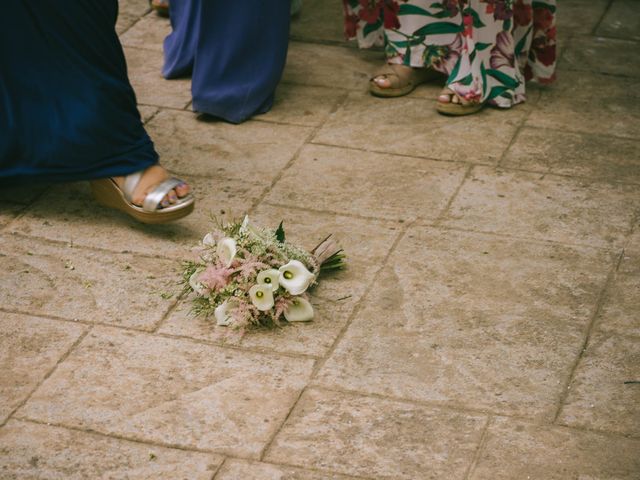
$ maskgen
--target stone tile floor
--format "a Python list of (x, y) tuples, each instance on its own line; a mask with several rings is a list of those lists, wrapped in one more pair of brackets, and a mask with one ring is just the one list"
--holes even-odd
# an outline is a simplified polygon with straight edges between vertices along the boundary
[[(149, 13), (146, 0), (122, 0), (118, 25), (143, 117), (166, 165), (192, 182), (198, 197), (198, 212), (175, 225), (144, 227), (94, 204), (84, 183), (1, 193), (0, 242), (0, 479), (408, 479), (640, 479), (640, 62), (639, 11), (636, 0), (559, 0), (560, 60), (556, 87), (530, 89), (530, 101), (509, 111), (486, 110), (468, 118), (444, 118), (432, 109), (438, 85), (423, 86), (406, 98), (381, 101), (366, 94), (366, 77), (381, 61), (380, 51), (360, 51), (342, 41), (339, 0), (305, 0), (301, 16), (293, 21), (288, 65), (272, 111), (240, 126), (202, 120), (190, 111), (189, 80), (165, 81), (160, 77), (161, 42), (169, 29), (168, 21)], [(316, 321), (271, 332), (238, 333), (189, 316), (187, 302), (177, 295), (178, 260), (207, 232), (209, 214), (239, 216), (246, 211), (259, 223), (274, 225), (283, 218), (293, 239), (309, 246), (326, 232), (336, 232), (350, 257), (349, 270), (327, 279), (315, 293)]]

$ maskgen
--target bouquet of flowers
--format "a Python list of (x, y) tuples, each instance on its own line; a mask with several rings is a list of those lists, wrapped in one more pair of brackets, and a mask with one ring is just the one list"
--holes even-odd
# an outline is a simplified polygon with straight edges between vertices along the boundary
[(314, 312), (307, 292), (316, 282), (321, 272), (344, 268), (346, 256), (330, 235), (310, 252), (286, 241), (282, 221), (276, 230), (261, 228), (252, 224), (246, 216), (242, 222), (218, 223), (216, 229), (205, 236), (199, 249), (199, 258), (195, 261), (184, 262), (183, 283), (185, 293), (194, 293), (193, 310), (197, 315), (209, 316), (213, 314), (218, 325), (241, 327), (253, 325), (268, 326), (279, 326), (284, 318), (287, 322), (308, 321), (313, 320)]

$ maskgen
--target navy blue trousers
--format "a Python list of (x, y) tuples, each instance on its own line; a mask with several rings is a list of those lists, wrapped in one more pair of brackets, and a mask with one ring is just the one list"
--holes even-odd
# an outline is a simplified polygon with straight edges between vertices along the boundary
[(137, 109), (135, 96), (127, 77), (125, 58), (114, 27), (118, 11), (118, 0), (3, 0), (0, 18), (0, 185), (42, 181), (65, 181), (100, 178), (131, 173), (156, 163), (158, 158), (151, 141), (144, 129)]
[(193, 110), (215, 116), (234, 123), (239, 123), (254, 115), (268, 111), (273, 103), (275, 89), (282, 75), (287, 55), (290, 15), (290, 0), (170, 0), (170, 12), (173, 31), (164, 41), (165, 60), (163, 74), (167, 79), (192, 75)]

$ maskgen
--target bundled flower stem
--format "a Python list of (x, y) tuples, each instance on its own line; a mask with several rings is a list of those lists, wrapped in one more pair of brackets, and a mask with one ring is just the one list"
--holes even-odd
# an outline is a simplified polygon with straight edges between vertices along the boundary
[(207, 316), (214, 315), (218, 325), (241, 327), (252, 325), (269, 326), (279, 326), (283, 318), (288, 322), (313, 320), (314, 311), (308, 297), (308, 289), (315, 285), (319, 275), (323, 272), (345, 268), (345, 254), (330, 234), (310, 252), (287, 242), (282, 222), (276, 230), (261, 228), (251, 224), (246, 216), (243, 222), (217, 223), (217, 229), (205, 236), (200, 247), (198, 260), (184, 262), (183, 283), (185, 293), (193, 293), (193, 312), (198, 315)]

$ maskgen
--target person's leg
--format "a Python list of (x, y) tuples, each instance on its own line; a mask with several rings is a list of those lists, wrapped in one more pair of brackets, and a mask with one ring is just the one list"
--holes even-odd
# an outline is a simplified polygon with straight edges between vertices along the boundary
[(161, 74), (168, 79), (177, 78), (191, 75), (193, 67), (201, 27), (200, 14), (202, 7), (202, 0), (175, 0), (169, 4), (172, 32), (164, 39), (164, 63)]
[[(167, 173), (157, 165), (158, 157), (151, 141), (144, 129), (137, 109), (135, 96), (127, 77), (125, 60), (115, 29), (117, 0), (77, 0), (60, 9), (60, 3), (52, 0), (34, 3), (9, 0), (3, 7), (5, 14), (0, 17), (0, 113), (0, 130), (9, 134), (0, 136), (0, 183), (17, 184), (21, 182), (88, 180), (109, 177), (121, 177), (137, 171), (148, 172), (139, 188), (147, 190)], [(186, 189), (182, 186), (178, 194), (184, 195)]]
[(235, 3), (224, 0), (196, 1), (200, 6), (199, 12), (192, 12), (200, 23), (192, 80), (193, 109), (236, 123), (242, 122), (253, 115), (266, 112), (271, 108), (275, 90), (283, 72), (287, 54), (290, 17), (289, 2), (278, 0), (247, 0)]

